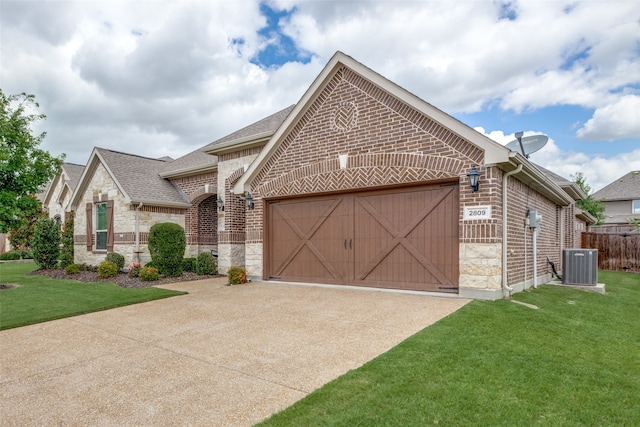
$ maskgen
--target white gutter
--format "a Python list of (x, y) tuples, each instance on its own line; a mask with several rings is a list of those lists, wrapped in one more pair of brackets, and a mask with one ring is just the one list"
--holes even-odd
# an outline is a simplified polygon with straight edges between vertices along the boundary
[(507, 180), (509, 176), (520, 172), (524, 166), (520, 163), (517, 168), (503, 175), (502, 192), (503, 225), (502, 230), (502, 282), (503, 290), (506, 290), (511, 295), (513, 288), (507, 285), (507, 211), (508, 213), (507, 204)]

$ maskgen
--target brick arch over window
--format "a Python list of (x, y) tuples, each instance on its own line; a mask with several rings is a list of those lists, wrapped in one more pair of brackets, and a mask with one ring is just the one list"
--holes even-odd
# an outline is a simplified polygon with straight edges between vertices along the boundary
[(349, 156), (346, 167), (342, 169), (338, 158), (317, 163), (302, 166), (256, 188), (261, 196), (267, 198), (285, 196), (310, 194), (322, 192), (363, 189), (371, 187), (401, 184), (417, 183), (426, 181), (451, 178), (458, 179), (461, 174), (464, 163), (459, 159), (437, 156), (406, 153), (380, 153)]

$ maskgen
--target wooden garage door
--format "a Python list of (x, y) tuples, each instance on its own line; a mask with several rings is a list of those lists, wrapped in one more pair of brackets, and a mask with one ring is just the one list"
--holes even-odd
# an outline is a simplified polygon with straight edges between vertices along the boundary
[(456, 184), (443, 185), (275, 201), (269, 202), (267, 208), (267, 228), (265, 262), (265, 277), (274, 280), (293, 281), (446, 292), (458, 292), (458, 188)]

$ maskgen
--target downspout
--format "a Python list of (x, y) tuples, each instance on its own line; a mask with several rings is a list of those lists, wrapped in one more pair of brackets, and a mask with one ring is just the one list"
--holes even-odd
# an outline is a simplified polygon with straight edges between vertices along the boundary
[(537, 226), (534, 230), (533, 235), (533, 287), (537, 289), (537, 242), (538, 228)]
[(503, 175), (502, 190), (503, 227), (502, 228), (502, 282), (503, 290), (507, 291), (510, 297), (513, 290), (513, 288), (507, 285), (507, 221), (508, 213), (507, 204), (507, 180), (509, 176), (518, 173), (522, 170), (523, 165), (519, 164), (517, 168), (512, 171), (508, 172)]
[(144, 203), (140, 202), (136, 209), (135, 233), (135, 247), (136, 259), (137, 263), (140, 263), (140, 242), (139, 221), (139, 214), (140, 210)]

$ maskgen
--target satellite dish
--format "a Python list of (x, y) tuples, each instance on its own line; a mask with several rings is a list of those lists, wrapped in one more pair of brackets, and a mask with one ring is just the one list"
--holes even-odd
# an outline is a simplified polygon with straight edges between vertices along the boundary
[(521, 152), (524, 156), (528, 158), (530, 154), (534, 153), (544, 147), (548, 141), (548, 137), (544, 135), (534, 135), (530, 136), (519, 138), (508, 143), (505, 147), (511, 150)]

